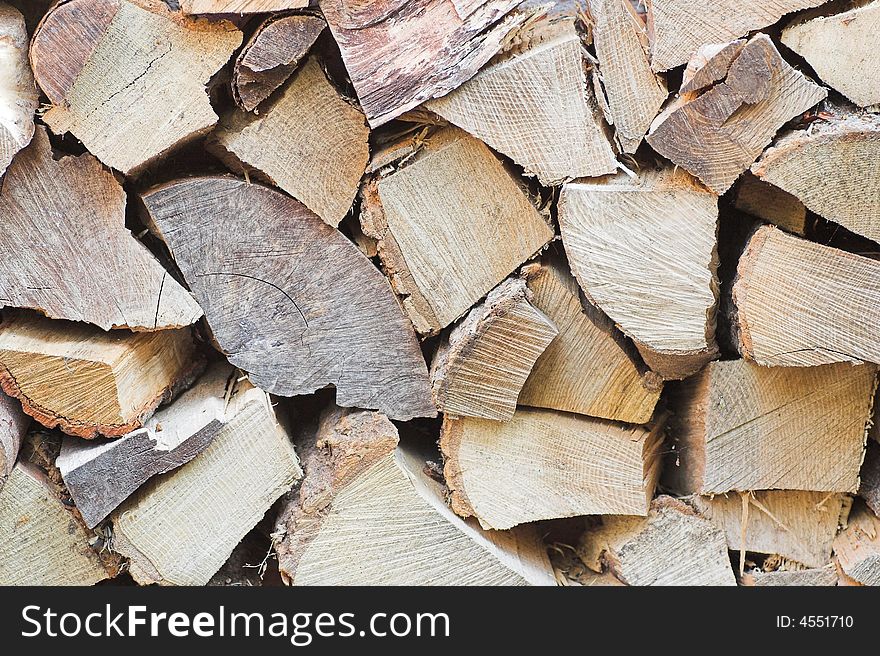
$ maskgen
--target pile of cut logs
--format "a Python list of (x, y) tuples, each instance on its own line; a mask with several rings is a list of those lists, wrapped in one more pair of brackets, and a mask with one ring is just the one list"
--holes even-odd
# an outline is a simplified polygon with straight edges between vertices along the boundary
[(266, 585), (271, 584), (880, 585), (880, 431), (873, 419), (880, 348), (880, 0), (319, 0), (3, 0), (0, 14), (0, 584)]

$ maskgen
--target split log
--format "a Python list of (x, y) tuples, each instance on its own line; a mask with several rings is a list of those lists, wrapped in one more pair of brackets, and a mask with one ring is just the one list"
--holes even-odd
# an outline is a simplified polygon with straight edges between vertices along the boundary
[(111, 576), (96, 551), (90, 547), (90, 540), (94, 537), (77, 518), (74, 511), (64, 505), (52, 492), (44, 474), (32, 464), (20, 462), (13, 470), (5, 486), (0, 491), (0, 585), (20, 585), (85, 586), (92, 585)]
[(273, 104), (259, 117), (237, 111), (225, 117), (211, 140), (222, 151), (221, 158), (256, 168), (274, 184), (298, 199), (330, 225), (336, 227), (351, 207), (369, 159), (368, 130), (362, 113), (339, 95), (322, 70), (316, 58), (310, 58)]
[(22, 411), (21, 406), (15, 399), (4, 394), (0, 393), (0, 490), (2, 490), (15, 465), (20, 446), (30, 423), (30, 418)]
[(0, 79), (0, 177), (5, 172), (16, 153), (29, 144), (34, 134), (34, 115), (39, 105), (39, 98), (28, 60), (28, 36), (24, 18), (18, 10), (4, 3), (0, 3), (0, 59), (4, 69)]
[(825, 218), (870, 239), (880, 243), (880, 117), (867, 114), (861, 115), (838, 109), (833, 113), (822, 113), (830, 118), (813, 122), (807, 130), (795, 130), (778, 139), (751, 168), (755, 175), (797, 197), (811, 210)]
[(679, 95), (689, 100), (695, 99), (699, 92), (721, 81), (726, 77), (733, 62), (739, 55), (746, 43), (746, 39), (739, 39), (726, 43), (702, 45), (691, 57), (683, 73), (683, 78), (679, 91)]
[(200, 371), (203, 361), (196, 352), (192, 333), (189, 329), (146, 332), (115, 331), (108, 333), (86, 324), (49, 320), (38, 316), (19, 314), (4, 320), (0, 328), (0, 385), (6, 393), (19, 399), (25, 412), (49, 428), (57, 427), (66, 433), (89, 439), (99, 434), (112, 437), (123, 435), (143, 425), (160, 403), (188, 386)]
[[(739, 210), (773, 224), (789, 232), (803, 236), (807, 228), (807, 210), (804, 204), (795, 196), (747, 172), (740, 179), (736, 188), (734, 200), (734, 206)], [(831, 170), (825, 173), (832, 174)]]
[(873, 586), (880, 586), (880, 519), (867, 508), (860, 506), (855, 508), (849, 519), (848, 526), (839, 534), (834, 543), (834, 550), (841, 568), (845, 574), (859, 584)]
[(365, 207), (360, 219), (364, 233), (378, 240), (378, 251), (384, 267), (417, 331), (423, 334), (436, 333), (461, 316), (526, 260), (542, 249), (554, 236), (553, 230), (500, 161), (482, 142), (455, 128), (447, 128), (429, 137), (407, 163), (373, 181), (365, 192)]
[(309, 0), (181, 0), (181, 8), (185, 13), (194, 14), (246, 14), (281, 11), (291, 9), (303, 8), (309, 6)]
[[(119, 182), (92, 155), (54, 157), (45, 128), (39, 127), (29, 147), (19, 154), (7, 171), (0, 193), (0, 212), (5, 228), (0, 238), (0, 259), (5, 263), (0, 275), (0, 303), (6, 306), (32, 308), (52, 318), (89, 322), (104, 329), (123, 328), (146, 330), (186, 326), (198, 320), (202, 313), (192, 296), (172, 278), (146, 247), (125, 228), (126, 194)], [(39, 239), (39, 248), (34, 245), (35, 238)]]
[(271, 15), (257, 29), (237, 58), (233, 69), (232, 90), (236, 104), (245, 111), (253, 111), (291, 76), (325, 27), (325, 22), (320, 16), (308, 14)]
[(130, 573), (140, 584), (185, 585), (205, 585), (227, 560), (235, 547), (260, 520), (272, 504), (292, 487), (302, 474), (290, 437), (276, 416), (271, 399), (265, 392), (244, 381), (231, 392), (225, 412), (226, 421), (209, 446), (195, 458), (176, 470), (152, 479), (112, 515), (116, 551), (130, 558)]
[(526, 174), (536, 176), (543, 185), (554, 185), (575, 177), (600, 175), (613, 172), (618, 168), (615, 156), (602, 130), (601, 122), (595, 111), (595, 100), (587, 97), (586, 65), (583, 56), (583, 45), (572, 20), (562, 20), (532, 35), (530, 39), (448, 95), (425, 104), (427, 108), (475, 136), (524, 167)]
[(55, 463), (69, 492), (88, 527), (92, 528), (102, 521), (145, 482), (154, 476), (176, 469), (193, 459), (211, 443), (226, 421), (224, 416), (226, 391), (231, 388), (235, 369), (223, 364), (215, 364), (199, 381), (197, 385), (183, 394), (173, 403), (160, 410), (141, 428), (113, 441), (85, 442), (76, 438), (66, 437)]
[(783, 60), (770, 38), (763, 34), (759, 34), (748, 41), (730, 65), (726, 77), (694, 99), (683, 97), (669, 107), (655, 120), (647, 137), (648, 143), (658, 152), (694, 175), (717, 194), (723, 194), (744, 170), (754, 162), (782, 125), (815, 105), (828, 95), (826, 90), (815, 84)]
[(749, 2), (745, 3), (726, 0), (720, 3), (696, 3), (691, 0), (649, 0), (648, 5), (648, 23), (651, 27), (651, 47), (652, 65), (655, 71), (664, 71), (686, 63), (694, 52), (701, 46), (708, 43), (725, 43), (754, 31), (774, 24), (785, 14), (820, 5), (827, 0), (775, 0), (771, 2)]
[(202, 177), (176, 181), (151, 190), (142, 196), (155, 229), (169, 246), (187, 282), (201, 304), (214, 338), (231, 363), (247, 372), (254, 383), (272, 393), (287, 396), (306, 394), (334, 384), (340, 405), (378, 409), (399, 420), (435, 415), (427, 368), (412, 328), (398, 305), (386, 279), (349, 240), (296, 201), (276, 191), (228, 177)]
[(632, 586), (662, 585), (679, 586), (737, 585), (728, 554), (726, 539), (722, 531), (682, 502), (663, 495), (652, 502), (650, 510), (646, 518), (615, 516), (602, 517), (602, 526), (587, 528), (578, 546), (579, 555), (585, 564), (596, 571), (607, 568), (621, 581)]
[(558, 335), (538, 359), (519, 395), (519, 405), (552, 409), (643, 425), (650, 420), (662, 389), (662, 383), (654, 373), (642, 373), (624, 347), (622, 335), (617, 334), (610, 320), (589, 304), (582, 303), (577, 282), (568, 270), (566, 263), (555, 257), (525, 266), (523, 272), (533, 296), (532, 304), (546, 315), (558, 328)]
[(44, 17), (32, 40), (30, 58), (36, 80), (53, 105), (42, 117), (55, 134), (70, 132), (103, 162), (127, 175), (135, 173), (171, 149), (210, 130), (218, 122), (205, 89), (207, 82), (229, 59), (242, 42), (242, 33), (227, 21), (195, 19), (170, 10), (163, 0), (66, 0), (59, 3)]
[(453, 510), (463, 517), (475, 516), (485, 528), (504, 529), (532, 521), (595, 514), (617, 514), (646, 515), (660, 471), (663, 431), (660, 423), (651, 429), (621, 426), (610, 422), (552, 411), (520, 408), (509, 422), (500, 422), (470, 418), (444, 419), (440, 443), (445, 462), (444, 470)]
[(475, 417), (505, 421), (513, 417), (519, 394), (537, 359), (557, 335), (558, 331), (550, 319), (528, 302), (532, 295), (522, 279), (509, 279), (491, 292), (483, 303), (475, 307), (459, 325), (455, 326), (434, 357), (431, 372), (434, 401), (440, 411), (450, 416)]
[(454, 515), (445, 504), (442, 486), (425, 473), (425, 457), (415, 448), (398, 445), (398, 431), (386, 417), (374, 412), (344, 410), (332, 406), (323, 412), (316, 431), (300, 446), (306, 475), (298, 493), (282, 510), (277, 531), (285, 534), (277, 548), (281, 575), (291, 585), (554, 585), (554, 576), (536, 526), (521, 527), (509, 532), (486, 532)]
[(771, 586), (775, 587), (792, 586), (802, 587), (807, 586), (815, 587), (836, 586), (838, 582), (838, 574), (833, 563), (822, 567), (809, 569), (779, 570), (766, 572), (757, 570), (746, 572), (742, 579), (742, 584), (746, 586), (758, 586), (762, 587)]
[(821, 80), (860, 106), (867, 107), (880, 103), (880, 69), (876, 64), (876, 54), (880, 46), (880, 1), (874, 0), (870, 2), (860, 2), (852, 9), (833, 15), (816, 17), (803, 22), (797, 21), (784, 28), (781, 42), (805, 58)]
[(866, 424), (870, 416), (876, 377), (876, 366), (840, 364), (806, 368), (762, 367), (738, 360), (710, 363), (701, 373), (683, 382), (676, 400), (677, 418), (671, 456), (664, 473), (664, 485), (682, 494), (713, 494), (731, 491), (778, 489), (854, 493), (858, 488), (858, 473), (864, 454)]
[(858, 493), (872, 511), (876, 514), (880, 514), (880, 446), (869, 441), (864, 462), (860, 474), (860, 485)]
[(876, 320), (880, 298), (880, 262), (789, 235), (773, 227), (764, 226), (752, 236), (738, 265), (737, 278), (732, 291), (738, 347), (744, 357), (765, 366), (811, 366), (828, 363), (865, 361), (880, 363), (880, 319)]
[(847, 495), (782, 490), (737, 494), (733, 493), (711, 497), (692, 497), (685, 500), (702, 515), (709, 519), (725, 533), (729, 550), (778, 555), (810, 567), (819, 568), (831, 562), (832, 543), (841, 524), (845, 524), (853, 500)]
[(649, 367), (665, 378), (684, 378), (718, 355), (715, 341), (716, 273), (717, 266), (716, 239), (718, 213), (717, 197), (699, 185), (688, 174), (671, 169), (643, 171), (635, 181), (623, 173), (611, 177), (579, 181), (565, 185), (560, 198), (559, 217), (562, 238), (572, 269), (587, 297), (605, 312), (625, 334), (632, 338)]
[(510, 13), (521, 0), (476, 0), (465, 5), (455, 0), (413, 0), (409, 2), (353, 3), (346, 0), (322, 0), (320, 6), (338, 46), (358, 96), (371, 126), (375, 128), (432, 98), (439, 97), (460, 86), (475, 74), (500, 48), (506, 37), (535, 15), (535, 10)]
[(592, 33), (598, 61), (598, 72), (614, 128), (616, 140), (621, 150), (626, 153), (635, 153), (668, 95), (665, 79), (652, 71), (647, 52), (647, 26), (628, 0), (590, 0), (589, 9), (594, 22)]

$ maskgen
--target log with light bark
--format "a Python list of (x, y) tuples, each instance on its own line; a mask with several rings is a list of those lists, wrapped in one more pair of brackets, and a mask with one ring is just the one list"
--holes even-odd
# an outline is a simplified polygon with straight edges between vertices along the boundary
[(754, 570), (746, 572), (742, 578), (741, 584), (747, 586), (755, 586), (762, 587), (771, 586), (775, 587), (790, 586), (808, 586), (812, 587), (825, 586), (836, 586), (838, 582), (838, 574), (833, 563), (819, 568), (768, 571)]
[(365, 191), (360, 220), (364, 233), (378, 240), (378, 250), (383, 266), (417, 331), (423, 334), (433, 334), (452, 323), (525, 261), (541, 250), (554, 236), (553, 230), (514, 178), (492, 152), (480, 141), (455, 128), (447, 128), (429, 136), (412, 157), (373, 180)]
[(4, 3), (0, 3), (0, 64), (2, 68), (0, 75), (0, 176), (4, 173), (15, 155), (31, 141), (34, 133), (34, 115), (39, 105), (39, 98), (28, 60), (28, 38), (24, 18), (18, 10)]
[(880, 68), (876, 64), (875, 58), (880, 44), (880, 0), (869, 1), (861, 0), (850, 4), (851, 9), (836, 14), (814, 17), (802, 21), (797, 19), (783, 30), (781, 42), (803, 57), (816, 72), (821, 80), (860, 106), (867, 107), (880, 103)]
[(870, 417), (876, 378), (876, 367), (872, 365), (853, 366), (845, 363), (810, 368), (762, 367), (740, 360), (710, 363), (704, 370), (681, 385), (676, 399), (677, 417), (672, 434), (671, 453), (664, 471), (664, 485), (682, 494), (713, 494), (731, 491), (777, 489), (856, 493), (859, 470), (864, 455), (866, 425)]
[(626, 585), (714, 586), (719, 585), (728, 586), (737, 585), (728, 554), (726, 539), (723, 532), (684, 503), (666, 495), (653, 500), (647, 518), (615, 516), (602, 517), (602, 525), (587, 528), (578, 545), (578, 553), (584, 564), (596, 571), (607, 569)]
[(735, 190), (734, 205), (736, 209), (769, 222), (789, 232), (803, 236), (807, 229), (807, 208), (797, 197), (747, 172), (739, 180)]
[(248, 42), (242, 49), (235, 62), (232, 81), (232, 91), (236, 104), (245, 111), (253, 111), (291, 76), (325, 27), (325, 21), (318, 15), (299, 13), (295, 14), (275, 14), (268, 17), (258, 27)]
[(861, 585), (880, 586), (880, 519), (869, 509), (861, 505), (857, 505), (850, 516), (847, 527), (839, 534), (834, 542), (834, 550), (840, 567), (846, 575)]
[(519, 394), (536, 361), (559, 332), (552, 321), (529, 302), (532, 295), (523, 279), (508, 279), (489, 294), (484, 302), (477, 306), (454, 328), (435, 354), (431, 369), (433, 398), (438, 409), (448, 416), (476, 417), (505, 421), (514, 415)]
[(837, 362), (880, 362), (880, 319), (877, 314), (880, 301), (880, 262), (787, 234), (766, 225), (753, 234), (739, 262), (732, 297), (735, 312), (734, 323), (738, 348), (744, 357), (765, 366), (809, 366)]
[(226, 63), (242, 41), (242, 33), (229, 22), (192, 18), (170, 10), (163, 0), (62, 0), (45, 16), (33, 38), (29, 54), (36, 81), (53, 105), (42, 117), (55, 134), (72, 133), (102, 162), (124, 173), (133, 174), (177, 146), (207, 132), (218, 122), (205, 88), (210, 78)]
[(187, 463), (208, 447), (225, 423), (225, 406), (235, 382), (236, 370), (228, 365), (216, 363), (204, 374), (195, 386), (183, 394), (173, 403), (159, 410), (142, 427), (114, 441), (87, 442), (71, 437), (65, 438), (59, 455), (55, 463), (69, 492), (88, 527), (92, 528), (102, 521), (145, 482), (156, 475), (166, 473)]
[(283, 11), (283, 10), (303, 8), (309, 6), (309, 0), (181, 0), (180, 5), (184, 12), (192, 14), (244, 14)]
[(112, 515), (115, 549), (130, 559), (129, 571), (137, 582), (167, 585), (204, 585), (223, 564), (236, 546), (261, 519), (270, 506), (301, 477), (302, 472), (288, 432), (277, 416), (267, 393), (241, 380), (237, 387), (229, 393), (225, 413), (226, 422), (206, 449), (186, 465), (150, 480)]
[(287, 396), (306, 394), (334, 384), (340, 405), (378, 409), (399, 420), (437, 414), (431, 399), (428, 371), (415, 336), (384, 277), (350, 241), (295, 200), (269, 188), (228, 177), (205, 177), (180, 180), (153, 189), (142, 195), (153, 229), (164, 239), (204, 311), (215, 340), (232, 364), (247, 372), (252, 382), (272, 393)]
[(841, 108), (829, 108), (820, 120), (812, 122), (806, 129), (792, 131), (779, 138), (752, 167), (752, 172), (761, 179), (797, 197), (806, 207), (828, 220), (875, 241), (880, 241), (880, 116), (854, 112)]
[(6, 394), (0, 393), (0, 489), (1, 491), (15, 465), (20, 446), (30, 423), (30, 417), (23, 412), (19, 402)]
[[(104, 329), (117, 328), (148, 330), (187, 326), (198, 320), (203, 314), (194, 299), (162, 266), (144, 245), (125, 228), (126, 195), (121, 184), (90, 154), (55, 157), (45, 128), (39, 127), (31, 145), (18, 155), (6, 173), (0, 193), (0, 217), (5, 227), (0, 237), (0, 258), (5, 264), (0, 274), (0, 303), (6, 306), (32, 308), (52, 318), (89, 322)], [(35, 237), (40, 240), (40, 248), (34, 248)]]
[(587, 297), (605, 312), (625, 334), (632, 338), (647, 364), (664, 378), (684, 378), (718, 355), (715, 340), (716, 270), (717, 197), (685, 173), (670, 169), (646, 169), (634, 180), (622, 172), (613, 177), (582, 180), (565, 185), (560, 197), (559, 218), (562, 237), (572, 269)]
[(781, 56), (768, 36), (760, 33), (748, 41), (731, 63), (725, 77), (694, 98), (683, 96), (664, 110), (653, 123), (647, 141), (655, 151), (691, 173), (716, 193), (722, 194), (732, 185), (739, 175), (755, 161), (783, 124), (814, 106), (827, 96), (827, 92), (789, 65)]
[(282, 508), (277, 531), (283, 535), (277, 549), (281, 574), (291, 585), (552, 585), (556, 582), (536, 527), (529, 526), (507, 531), (483, 531), (453, 514), (443, 500), (443, 487), (425, 473), (425, 456), (415, 447), (399, 445), (398, 429), (380, 413), (349, 410), (331, 406), (322, 413), (315, 431), (308, 431), (299, 447), (307, 473), (297, 494)]
[(504, 529), (532, 521), (586, 515), (613, 514), (646, 515), (660, 471), (663, 428), (661, 421), (651, 428), (623, 426), (609, 422), (555, 411), (520, 408), (509, 422), (501, 422), (472, 418), (444, 419), (440, 442), (445, 462), (444, 470), (452, 508), (463, 517), (475, 516), (485, 528)]
[(99, 435), (120, 436), (143, 425), (159, 404), (190, 384), (203, 365), (203, 359), (197, 354), (191, 329), (144, 332), (114, 331), (109, 333), (85, 324), (52, 320), (26, 313), (5, 316), (0, 328), (0, 385), (6, 393), (19, 399), (25, 412), (47, 427), (56, 427), (69, 434), (91, 439)]

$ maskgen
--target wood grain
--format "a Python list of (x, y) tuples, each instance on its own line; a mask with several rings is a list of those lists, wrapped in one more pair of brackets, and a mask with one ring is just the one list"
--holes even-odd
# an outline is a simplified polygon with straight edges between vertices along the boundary
[(2, 490), (15, 465), (20, 446), (30, 423), (30, 417), (24, 413), (19, 402), (15, 399), (0, 392), (0, 490)]
[(870, 509), (876, 514), (880, 511), (880, 446), (876, 443), (872, 443), (869, 439), (865, 457), (860, 474), (860, 484), (858, 494), (865, 502)]
[(810, 569), (778, 570), (766, 572), (758, 570), (746, 572), (742, 580), (742, 585), (749, 586), (772, 586), (776, 587), (787, 586), (809, 586), (813, 587), (820, 586), (836, 586), (838, 582), (838, 575), (833, 563), (823, 567)]
[(34, 135), (34, 115), (40, 103), (27, 55), (29, 41), (24, 18), (18, 10), (4, 3), (0, 3), (0, 76), (0, 175), (3, 175), (15, 154), (28, 145)]
[(192, 14), (231, 14), (235, 13), (240, 14), (270, 12), (308, 7), (310, 0), (181, 0), (180, 4), (183, 11)]
[(838, 536), (834, 543), (834, 550), (841, 568), (846, 575), (861, 585), (876, 586), (880, 585), (880, 519), (864, 506), (858, 505), (849, 518), (848, 526)]
[(807, 208), (797, 197), (747, 172), (738, 181), (735, 192), (734, 205), (737, 209), (764, 220), (792, 233), (803, 236), (807, 228)]

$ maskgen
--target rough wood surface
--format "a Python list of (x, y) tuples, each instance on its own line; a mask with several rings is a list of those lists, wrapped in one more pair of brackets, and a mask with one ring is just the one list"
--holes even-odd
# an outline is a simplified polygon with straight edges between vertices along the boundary
[(734, 60), (738, 57), (746, 43), (746, 39), (738, 39), (728, 43), (703, 45), (691, 56), (683, 73), (682, 83), (678, 95), (691, 99), (698, 96), (697, 92), (725, 79)]
[[(228, 177), (188, 178), (153, 189), (142, 196), (155, 228), (169, 246), (184, 276), (202, 306), (215, 339), (232, 364), (246, 371), (254, 383), (272, 393), (288, 396), (307, 394), (334, 384), (340, 405), (377, 409), (400, 420), (437, 414), (431, 399), (428, 372), (416, 338), (382, 274), (347, 238), (294, 200), (274, 190)], [(220, 235), (217, 231), (218, 219), (225, 229)]]
[[(804, 235), (807, 228), (807, 210), (804, 204), (795, 196), (773, 185), (763, 181), (759, 178), (750, 173), (745, 173), (740, 179), (736, 188), (734, 200), (734, 206), (739, 210), (764, 220), (794, 234)], [(825, 174), (834, 174), (832, 170)]]
[(872, 511), (876, 514), (880, 513), (880, 445), (869, 441), (867, 447), (865, 458), (862, 467), (860, 475), (860, 485), (858, 493)]
[(854, 113), (835, 108), (834, 112), (822, 113), (829, 118), (811, 123), (808, 129), (792, 131), (776, 141), (751, 168), (755, 175), (795, 196), (807, 207), (824, 218), (837, 223), (851, 231), (880, 242), (880, 116)]
[(725, 43), (759, 29), (773, 24), (786, 14), (822, 4), (826, 0), (769, 0), (758, 2), (739, 2), (732, 0), (712, 3), (698, 2), (691, 0), (648, 0), (648, 21), (650, 25), (652, 65), (655, 71), (664, 71), (686, 63), (699, 47), (708, 43)]
[(15, 465), (20, 446), (30, 423), (30, 418), (23, 411), (19, 402), (6, 394), (0, 393), (0, 489), (1, 491)]
[(28, 60), (28, 37), (23, 16), (18, 10), (4, 3), (0, 3), (0, 176), (4, 173), (16, 153), (29, 144), (34, 133), (34, 115), (39, 104), (39, 97)]
[(875, 0), (871, 2), (859, 2), (850, 10), (828, 16), (822, 16), (789, 25), (782, 31), (782, 42), (804, 58), (816, 72), (821, 80), (860, 106), (865, 107), (880, 103), (880, 69), (877, 65), (876, 55), (880, 45), (880, 1)]
[(257, 29), (236, 59), (233, 71), (232, 90), (236, 104), (245, 111), (253, 111), (290, 77), (325, 27), (325, 22), (320, 16), (309, 14), (282, 14), (269, 16)]
[(554, 585), (553, 573), (536, 527), (528, 526), (506, 532), (484, 531), (454, 515), (444, 503), (442, 486), (425, 474), (425, 458), (416, 448), (399, 446), (397, 428), (379, 413), (338, 409), (332, 406), (323, 412), (316, 431), (300, 445), (306, 476), (298, 493), (281, 511), (278, 530), (285, 535), (277, 548), (282, 576), (292, 585)]
[(859, 505), (853, 511), (849, 519), (848, 526), (839, 534), (834, 543), (834, 549), (839, 565), (846, 575), (860, 584), (871, 586), (880, 586), (880, 519), (867, 508)]
[(582, 43), (572, 21), (556, 22), (554, 28), (538, 32), (529, 42), (502, 60), (487, 67), (452, 93), (426, 104), (427, 108), (479, 138), (523, 167), (527, 174), (534, 175), (545, 185), (553, 185), (572, 178), (605, 174), (616, 170), (617, 162), (595, 110), (595, 100), (587, 97), (587, 85)]
[(838, 582), (838, 575), (834, 565), (830, 564), (823, 567), (809, 569), (773, 571), (766, 572), (758, 570), (746, 572), (742, 579), (742, 585), (749, 586), (772, 586), (776, 587), (787, 586), (812, 586), (836, 586)]
[(5, 263), (0, 275), (0, 303), (6, 306), (32, 308), (52, 318), (89, 322), (104, 329), (123, 328), (146, 330), (186, 326), (198, 320), (202, 313), (192, 296), (174, 280), (144, 245), (125, 228), (126, 194), (119, 182), (91, 155), (54, 157), (45, 128), (39, 127), (30, 146), (19, 154), (7, 171), (0, 193), (0, 215), (4, 228), (0, 238), (0, 259)]
[(759, 34), (748, 41), (731, 64), (725, 78), (695, 98), (683, 97), (668, 107), (653, 123), (647, 141), (657, 152), (691, 173), (718, 194), (724, 193), (744, 170), (754, 162), (784, 123), (809, 109), (827, 96), (826, 90), (815, 84), (784, 61), (768, 36)]
[(594, 514), (646, 514), (660, 470), (660, 453), (663, 438), (662, 424), (652, 428), (626, 427), (600, 420), (547, 410), (520, 408), (508, 423), (474, 418), (444, 419), (440, 442), (445, 462), (444, 471), (453, 509), (461, 516), (476, 516), (485, 528), (504, 529), (531, 521)]
[(237, 111), (227, 116), (213, 136), (218, 146), (235, 160), (258, 169), (274, 184), (295, 197), (330, 225), (336, 227), (350, 209), (369, 159), (368, 130), (362, 113), (342, 97), (326, 77), (316, 58), (310, 58), (269, 108), (259, 117)]
[(471, 78), (500, 48), (505, 38), (534, 15), (533, 11), (517, 12), (507, 16), (520, 0), (477, 0), (466, 13), (452, 0), (413, 0), (409, 2), (349, 3), (344, 0), (321, 0), (320, 6), (336, 41), (358, 96), (372, 127), (377, 127), (427, 100), (444, 95)]
[(880, 321), (874, 320), (880, 299), (880, 262), (789, 235), (775, 228), (767, 226), (761, 228), (752, 236), (738, 265), (737, 280), (733, 287), (738, 346), (744, 357), (766, 366), (812, 366), (825, 363), (866, 361), (880, 363)]
[(90, 528), (97, 525), (151, 477), (168, 472), (187, 463), (204, 450), (218, 434), (226, 420), (224, 415), (226, 394), (234, 382), (235, 370), (227, 365), (218, 363), (212, 366), (193, 388), (184, 393), (173, 403), (159, 410), (141, 428), (113, 441), (87, 442), (71, 437), (65, 438), (59, 455), (55, 463), (79, 511)]
[(840, 364), (809, 368), (761, 367), (741, 360), (710, 363), (701, 373), (683, 383), (676, 403), (677, 417), (669, 461), (664, 471), (664, 485), (681, 493), (715, 494), (735, 490), (787, 489), (854, 493), (858, 487), (858, 475), (864, 452), (866, 424), (870, 416), (876, 377), (876, 366)]
[(5, 486), (0, 491), (0, 585), (24, 585), (83, 586), (92, 585), (110, 576), (98, 555), (89, 545), (92, 535), (70, 510), (52, 492), (44, 474), (31, 464), (19, 463), (13, 470)]
[(725, 534), (709, 521), (699, 516), (684, 503), (663, 495), (652, 502), (650, 510), (646, 518), (615, 516), (603, 517), (601, 526), (588, 528), (578, 546), (579, 555), (586, 565), (597, 571), (607, 567), (620, 581), (632, 586), (696, 586), (737, 585), (728, 555)]
[(578, 285), (562, 258), (548, 256), (539, 263), (527, 265), (523, 272), (533, 296), (531, 302), (556, 325), (559, 333), (537, 360), (519, 395), (520, 405), (559, 410), (642, 425), (650, 420), (662, 389), (662, 381), (654, 374), (641, 371), (625, 348), (622, 335), (617, 334), (610, 320), (590, 305), (582, 303)]
[(844, 526), (853, 500), (847, 495), (821, 492), (806, 492), (782, 490), (745, 493), (748, 505), (744, 512), (742, 494), (732, 493), (710, 497), (693, 497), (687, 500), (702, 515), (709, 519), (725, 532), (729, 550), (779, 555), (809, 567), (818, 568), (831, 563), (832, 545), (840, 524)]
[(141, 426), (161, 402), (189, 384), (200, 369), (202, 361), (196, 353), (192, 333), (189, 329), (134, 333), (126, 331), (105, 332), (85, 324), (49, 320), (38, 316), (20, 314), (5, 318), (0, 328), (0, 385), (5, 392), (19, 399), (25, 412), (49, 428), (57, 427), (66, 433), (86, 438), (122, 435)]
[(448, 128), (430, 136), (416, 155), (405, 164), (380, 177), (366, 192), (361, 220), (364, 233), (378, 240), (378, 250), (385, 270), (418, 332), (428, 334), (437, 332), (462, 315), (521, 264), (543, 248), (554, 236), (552, 229), (511, 175), (493, 153), (480, 141), (455, 128)]
[(183, 11), (192, 14), (244, 14), (280, 11), (307, 7), (310, 0), (181, 0), (180, 4)]
[(173, 148), (208, 131), (217, 121), (204, 86), (241, 44), (243, 34), (227, 21), (208, 22), (171, 11), (162, 0), (62, 0), (45, 16), (34, 36), (29, 54), (36, 81), (53, 105), (42, 117), (55, 134), (70, 132), (104, 163), (129, 175)]
[(288, 432), (278, 421), (271, 400), (265, 392), (243, 381), (230, 397), (226, 410), (226, 422), (207, 449), (184, 466), (152, 479), (113, 514), (115, 548), (130, 559), (130, 571), (136, 582), (168, 585), (204, 585), (223, 564), (240, 541), (261, 519), (270, 506), (303, 475)]
[(537, 359), (559, 333), (552, 321), (528, 301), (533, 296), (522, 279), (509, 279), (490, 292), (485, 301), (471, 310), (464, 320), (453, 328), (448, 337), (435, 354), (431, 369), (433, 397), (436, 405), (445, 415), (475, 417), (504, 421), (512, 417), (516, 408), (517, 398)]
[(682, 378), (697, 370), (717, 353), (714, 334), (717, 285), (715, 271), (717, 267), (716, 240), (718, 210), (717, 197), (699, 185), (688, 174), (671, 169), (643, 170), (636, 181), (625, 174), (566, 184), (560, 197), (559, 219), (563, 242), (574, 273), (588, 298), (601, 308), (636, 344), (649, 366), (664, 378)]

